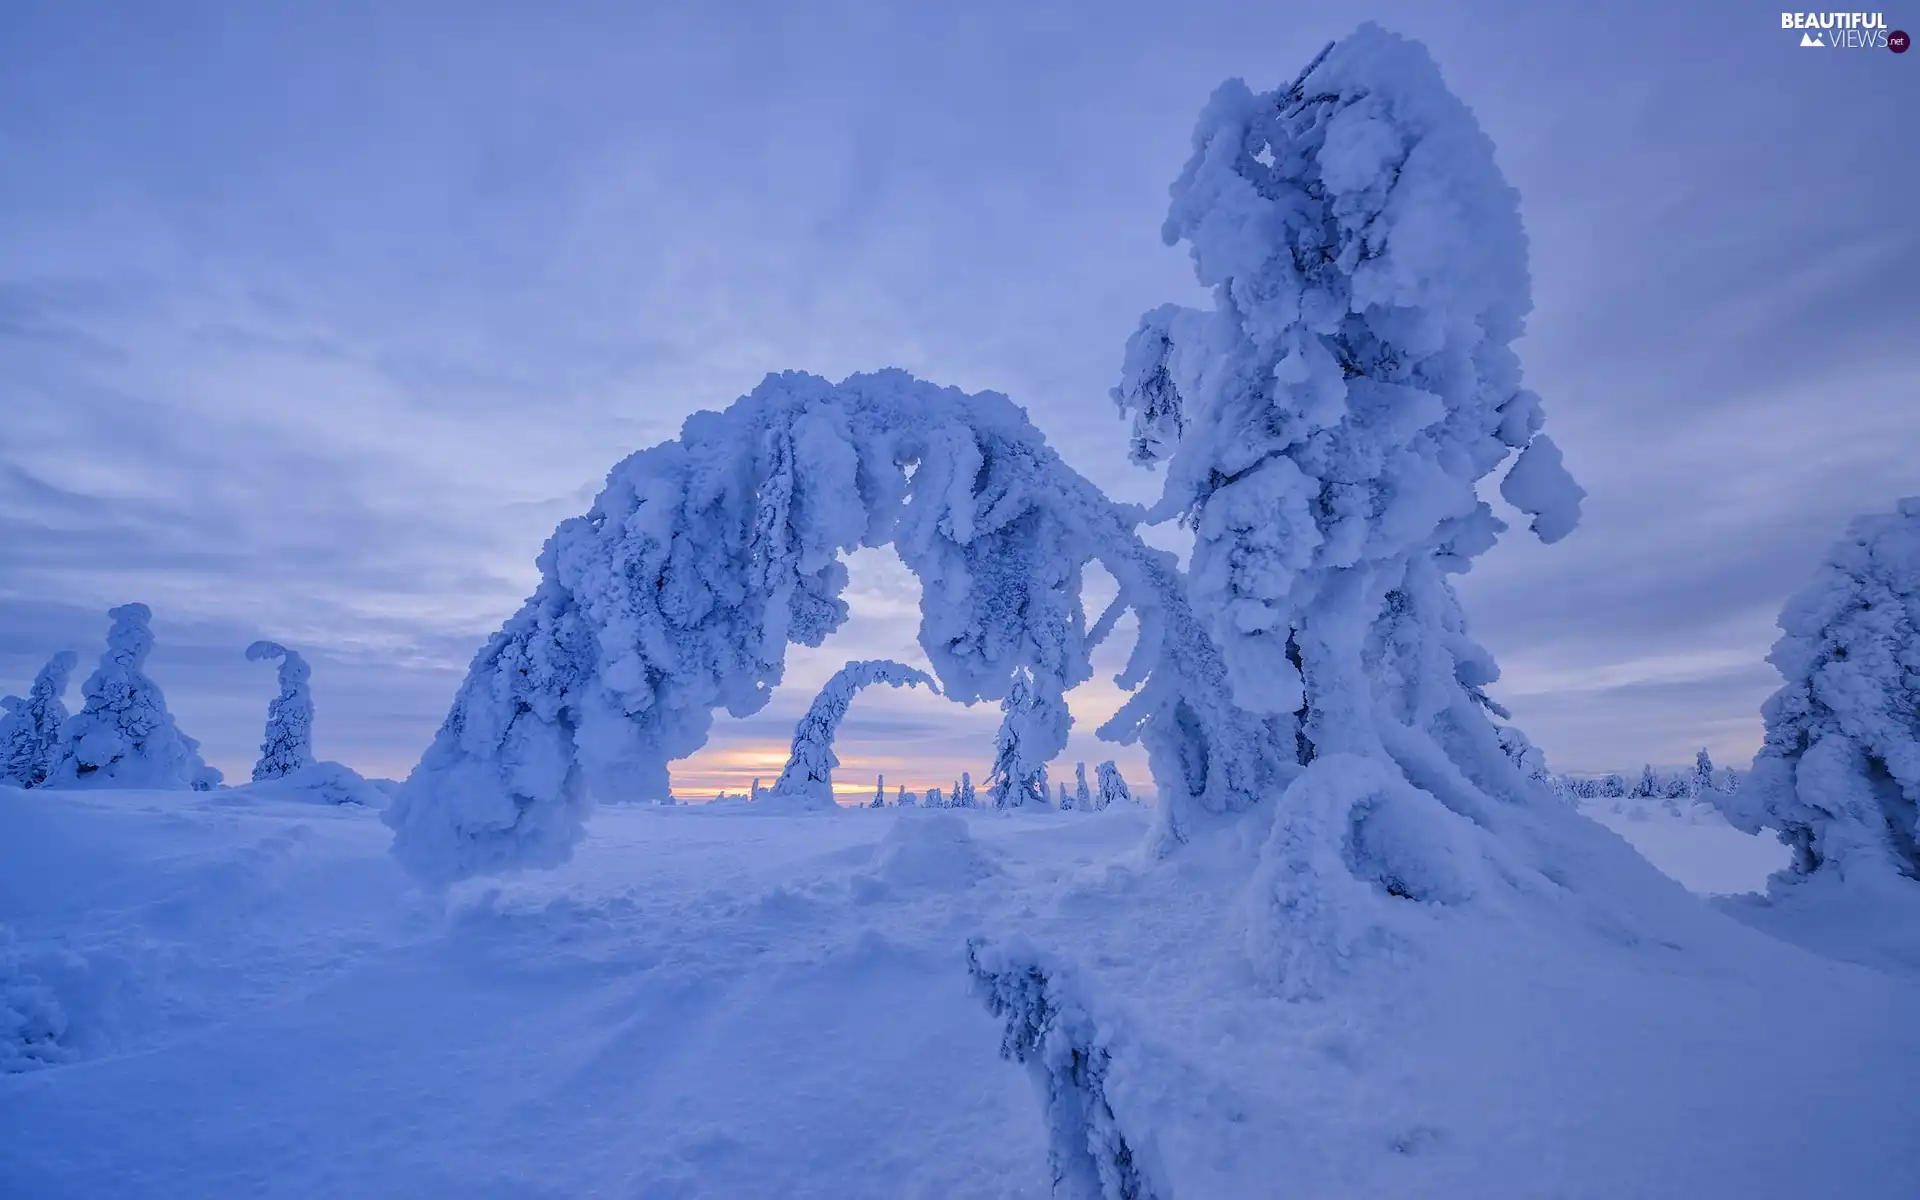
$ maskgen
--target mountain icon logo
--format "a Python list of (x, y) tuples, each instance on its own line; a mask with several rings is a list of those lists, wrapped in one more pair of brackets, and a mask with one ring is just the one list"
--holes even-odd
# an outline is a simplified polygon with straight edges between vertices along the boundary
[(1822, 39), (1822, 35), (1810, 32), (1803, 33), (1803, 37), (1800, 43), (1800, 47), (1812, 47), (1825, 48), (1825, 44)]

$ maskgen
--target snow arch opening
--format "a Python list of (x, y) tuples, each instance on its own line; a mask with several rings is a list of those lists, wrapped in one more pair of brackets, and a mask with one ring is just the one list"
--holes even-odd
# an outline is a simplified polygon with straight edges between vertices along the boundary
[[(816, 646), (846, 619), (844, 553), (891, 544), (921, 585), (919, 642), (946, 696), (961, 703), (1002, 697), (1016, 668), (1027, 667), (1040, 686), (1061, 692), (1090, 677), (1089, 652), (1130, 609), (1142, 630), (1132, 658), (1115, 681), (1135, 694), (1099, 732), (1110, 740), (1143, 742), (1158, 789), (1184, 811), (1245, 809), (1287, 772), (1256, 718), (1234, 706), (1222, 654), (1191, 612), (1174, 558), (1138, 538), (1139, 508), (1115, 503), (1058, 457), (1019, 407), (997, 393), (968, 394), (888, 370), (835, 383), (797, 372), (774, 375), (722, 412), (694, 413), (677, 439), (636, 453), (614, 467), (590, 512), (562, 523), (541, 552), (538, 590), (478, 653), (443, 725), (387, 814), (400, 860), (421, 879), (442, 883), (489, 871), (556, 865), (570, 856), (595, 797), (665, 798), (669, 765), (705, 744), (716, 708), (742, 717), (760, 709), (781, 679), (788, 644)], [(1090, 626), (1081, 602), (1080, 572), (1097, 560), (1120, 586), (1117, 600)]]

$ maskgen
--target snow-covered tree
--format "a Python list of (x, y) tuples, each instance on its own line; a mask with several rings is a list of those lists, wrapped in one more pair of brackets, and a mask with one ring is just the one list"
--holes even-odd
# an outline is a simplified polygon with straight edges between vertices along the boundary
[(927, 789), (924, 794), (924, 806), (928, 808), (942, 808), (946, 806), (942, 790), (935, 786)]
[(895, 807), (906, 807), (915, 805), (915, 801), (904, 785), (900, 785), (897, 790), (894, 803)]
[(755, 777), (752, 781), (749, 797), (750, 801), (756, 802), (760, 800), (763, 794), (763, 791), (760, 777)]
[[(1498, 793), (1486, 686), (1498, 677), (1491, 657), (1470, 638), (1450, 576), (1463, 571), (1504, 530), (1476, 486), (1518, 449), (1499, 489), (1542, 541), (1555, 542), (1574, 528), (1583, 494), (1566, 472), (1512, 349), (1530, 305), (1526, 247), (1514, 194), (1495, 165), (1491, 144), (1418, 45), (1367, 25), (1321, 54), (1292, 85), (1260, 94), (1233, 80), (1218, 89), (1203, 113), (1163, 231), (1168, 242), (1186, 241), (1200, 282), (1214, 292), (1210, 312), (1167, 306), (1148, 313), (1127, 347), (1116, 402), (1135, 418), (1135, 457), (1167, 465), (1164, 493), (1151, 518), (1181, 518), (1195, 530), (1189, 575), (1194, 608), (1224, 652), (1236, 704), (1259, 715), (1301, 765), (1337, 752), (1388, 762), (1436, 758)], [(1178, 776), (1176, 764), (1152, 761), (1155, 781)], [(1177, 830), (1187, 805), (1161, 803)]]
[(62, 728), (68, 717), (63, 699), (72, 672), (79, 659), (71, 650), (56, 653), (38, 672), (25, 698), (6, 696), (7, 716), (0, 724), (0, 781), (24, 788), (37, 787), (47, 779), (58, 759)]
[(893, 687), (925, 685), (938, 695), (938, 684), (923, 671), (889, 660), (857, 660), (848, 662), (827, 681), (797, 725), (786, 765), (773, 790), (781, 795), (804, 796), (821, 805), (832, 805), (832, 770), (840, 764), (833, 748), (834, 736), (854, 697), (864, 688), (881, 683)]
[(970, 809), (978, 807), (976, 792), (969, 773), (964, 771), (954, 794), (953, 807)]
[(995, 810), (1026, 806), (1049, 807), (1049, 793), (1046, 777), (1046, 758), (1056, 748), (1053, 735), (1057, 726), (1060, 742), (1064, 742), (1065, 708), (1057, 697), (1045, 697), (1035, 687), (1026, 669), (1018, 668), (1001, 706), (1004, 716), (996, 736), (994, 768), (989, 778), (989, 797)]
[(1716, 771), (1708, 750), (1703, 747), (1697, 751), (1694, 769), (1690, 782), (1690, 794), (1697, 796), (1704, 796), (1715, 789), (1716, 779)]
[(1072, 797), (1067, 790), (1064, 780), (1057, 782), (1057, 791), (1055, 807), (1062, 811), (1071, 811), (1074, 807)]
[(219, 784), (221, 773), (205, 764), (198, 752), (198, 742), (178, 729), (157, 684), (144, 673), (145, 662), (153, 645), (150, 608), (135, 602), (108, 611), (112, 624), (99, 666), (83, 685), (84, 707), (64, 724), (60, 757), (44, 784), (49, 787), (190, 788), (204, 790)]
[(1093, 805), (1096, 810), (1103, 810), (1118, 802), (1130, 802), (1133, 798), (1113, 759), (1100, 762), (1096, 769), (1097, 786)]
[(1920, 496), (1901, 500), (1893, 513), (1861, 516), (1828, 552), (1811, 585), (1788, 601), (1778, 621), (1783, 633), (1768, 657), (1785, 682), (1762, 706), (1766, 737), (1742, 788), (1717, 800), (1734, 826), (1750, 833), (1772, 827), (1792, 852), (1792, 863), (1780, 879), (1787, 884), (1812, 875), (1842, 879), (1920, 879), (1920, 541)]
[(876, 790), (868, 807), (878, 809), (886, 806), (886, 793), (884, 781), (884, 774), (877, 775)]
[(260, 640), (249, 645), (244, 653), (248, 661), (279, 659), (278, 674), (279, 693), (269, 704), (260, 758), (251, 773), (254, 781), (283, 777), (311, 763), (313, 709), (309, 687), (310, 667), (301, 655), (275, 642)]
[(1623, 776), (1616, 772), (1608, 773), (1600, 782), (1599, 794), (1602, 798), (1617, 799), (1626, 797), (1628, 793), (1627, 786)]
[(1076, 781), (1073, 807), (1080, 810), (1089, 810), (1093, 806), (1086, 774), (1086, 765), (1084, 761), (1076, 761), (1075, 766), (1075, 775)]

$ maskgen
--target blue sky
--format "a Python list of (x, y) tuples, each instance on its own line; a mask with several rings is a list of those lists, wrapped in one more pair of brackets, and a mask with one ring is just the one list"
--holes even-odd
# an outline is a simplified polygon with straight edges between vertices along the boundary
[[(1496, 692), (1564, 770), (1684, 761), (1702, 743), (1730, 762), (1755, 748), (1774, 614), (1851, 515), (1920, 491), (1920, 234), (1913, 221), (1920, 55), (1807, 50), (1759, 5), (1177, 5), (18, 4), (0, 10), (0, 689), (18, 690), (54, 649), (98, 653), (108, 605), (139, 598), (156, 608), (155, 672), (184, 726), (232, 776), (250, 764), (273, 672), (240, 656), (257, 635), (299, 646), (314, 660), (318, 750), (375, 774), (404, 774), (433, 732), (474, 648), (530, 591), (538, 544), (560, 518), (584, 509), (609, 465), (782, 368), (841, 376), (885, 365), (1019, 400), (1072, 463), (1120, 496), (1146, 499), (1158, 479), (1123, 463), (1125, 432), (1106, 396), (1141, 310), (1197, 295), (1183, 254), (1159, 243), (1166, 198), (1201, 103), (1229, 75), (1268, 88), (1363, 18), (1423, 39), (1495, 141), (1532, 237), (1535, 311), (1521, 352), (1570, 467), (1590, 492), (1583, 529), (1553, 548), (1511, 534), (1461, 585), (1475, 631), (1506, 670)], [(842, 659), (913, 652), (913, 594), (896, 562), (863, 553), (854, 570), (855, 621), (822, 652), (795, 656), (788, 686), (760, 718), (728, 723), (684, 778), (692, 792), (774, 773), (793, 717)], [(965, 765), (982, 774), (996, 714), (891, 692), (854, 709), (846, 730), (847, 779), (942, 784)], [(1090, 686), (1068, 757), (1110, 757), (1090, 736), (1113, 692)]]

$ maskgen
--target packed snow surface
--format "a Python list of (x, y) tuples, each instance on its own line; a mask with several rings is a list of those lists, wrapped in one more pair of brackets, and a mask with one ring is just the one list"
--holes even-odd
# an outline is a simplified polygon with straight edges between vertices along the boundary
[(215, 791), (0, 791), (0, 1028), (40, 1034), (0, 1078), (0, 1194), (27, 1196), (583, 1196), (1046, 1197), (1051, 1177), (1041, 1103), (1021, 1069), (998, 1058), (1003, 1030), (968, 984), (967, 951), (1033, 957), (1114, 1050), (1106, 1094), (1145, 1166), (1176, 1196), (1910, 1197), (1920, 1192), (1910, 1121), (1920, 1058), (1916, 976), (1826, 960), (1746, 927), (1658, 876), (1616, 838), (1578, 817), (1581, 878), (1609, 880), (1605, 895), (1567, 890), (1517, 900), (1512, 884), (1481, 878), (1482, 904), (1423, 903), (1371, 892), (1352, 911), (1390, 914), (1323, 963), (1313, 995), (1290, 1001), (1259, 984), (1236, 941), (1205, 933), (1247, 902), (1268, 823), (1234, 825), (1151, 865), (1137, 854), (1151, 815), (1132, 804), (1092, 813), (604, 806), (567, 866), (436, 894), (414, 889), (387, 851), (391, 835), (369, 806), (306, 803), (258, 788)]

